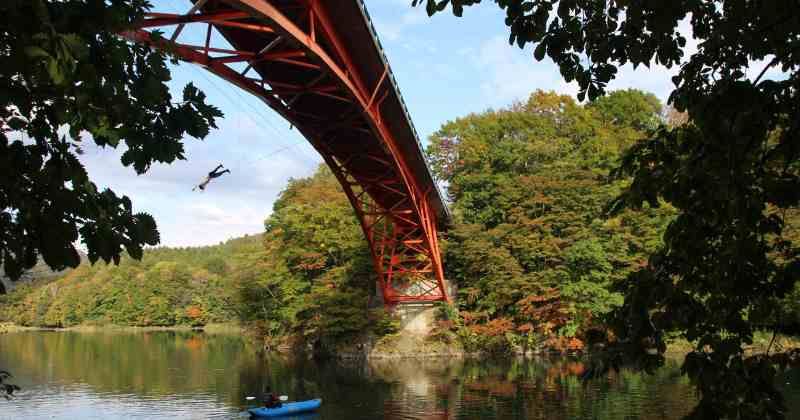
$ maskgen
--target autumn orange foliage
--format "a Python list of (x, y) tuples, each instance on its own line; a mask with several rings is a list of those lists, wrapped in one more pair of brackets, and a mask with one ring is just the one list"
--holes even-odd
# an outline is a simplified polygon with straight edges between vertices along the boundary
[(202, 309), (197, 306), (192, 306), (186, 307), (186, 316), (191, 319), (196, 319), (200, 318), (203, 314)]
[(560, 292), (554, 288), (545, 288), (538, 294), (532, 294), (517, 302), (517, 307), (520, 313), (526, 322), (518, 328), (518, 331), (525, 333), (535, 332), (547, 336), (567, 323), (569, 319), (569, 313), (566, 305), (562, 302)]
[(478, 335), (493, 337), (497, 337), (505, 335), (508, 332), (514, 330), (514, 323), (512, 319), (502, 317), (500, 318), (493, 319), (487, 323), (483, 324), (475, 324), (468, 327), (471, 331)]

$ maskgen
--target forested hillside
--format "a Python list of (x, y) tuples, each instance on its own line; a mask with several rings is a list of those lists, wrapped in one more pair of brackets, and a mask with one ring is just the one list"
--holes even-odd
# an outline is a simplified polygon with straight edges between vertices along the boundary
[[(25, 271), (17, 281), (13, 282), (9, 278), (4, 275), (4, 270), (2, 266), (0, 266), (0, 292), (9, 291), (23, 284), (29, 283), (37, 280), (54, 277), (66, 274), (70, 270), (69, 268), (61, 271), (54, 271), (45, 263), (43, 259), (39, 258), (33, 267)], [(79, 251), (79, 255), (82, 262), (88, 261), (87, 256), (83, 253)]]
[(603, 208), (620, 193), (625, 181), (610, 182), (608, 176), (623, 151), (642, 137), (645, 130), (659, 124), (661, 105), (655, 96), (637, 91), (617, 91), (585, 107), (575, 103), (572, 97), (537, 91), (528, 100), (505, 109), (471, 115), (448, 123), (432, 136), (429, 151), (437, 177), (447, 183), (456, 221), (449, 233), (446, 250), (446, 268), (449, 278), (458, 282), (461, 314), (453, 327), (469, 341), (490, 341), (501, 349), (511, 342), (527, 345), (580, 348), (583, 342), (576, 339), (598, 323), (601, 317), (623, 301), (615, 285), (632, 270), (645, 262), (648, 254), (660, 245), (661, 232), (674, 213), (668, 206), (637, 212), (627, 212), (607, 218)]
[[(436, 176), (447, 188), (455, 220), (443, 237), (447, 277), (458, 285), (457, 307), (443, 307), (437, 338), (460, 341), (468, 349), (508, 350), (515, 345), (579, 350), (588, 331), (603, 328), (603, 315), (622, 303), (620, 284), (629, 273), (646, 263), (648, 256), (662, 244), (662, 233), (675, 212), (669, 205), (610, 214), (605, 209), (630, 181), (609, 178), (622, 153), (662, 121), (662, 105), (653, 95), (633, 90), (614, 92), (584, 107), (570, 97), (539, 91), (523, 102), (450, 121), (430, 138), (429, 155)], [(4, 297), (0, 312), (4, 320), (35, 326), (70, 326), (80, 324), (108, 324), (150, 326), (197, 325), (220, 322), (240, 322), (257, 330), (271, 347), (290, 339), (316, 343), (334, 343), (369, 330), (379, 335), (392, 332), (397, 324), (381, 310), (368, 310), (375, 281), (369, 252), (350, 205), (330, 171), (323, 166), (312, 177), (290, 181), (265, 222), (265, 233), (208, 247), (177, 249), (165, 248), (147, 249), (141, 262), (125, 257), (119, 265), (85, 264), (62, 278), (23, 286)], [(796, 326), (799, 312), (797, 292), (781, 303), (785, 309), (781, 325)], [(792, 226), (785, 232), (790, 240), (798, 234)]]
[(381, 311), (369, 313), (367, 307), (374, 279), (366, 245), (349, 203), (329, 169), (322, 167), (312, 177), (291, 181), (274, 205), (274, 212), (265, 222), (265, 234), (231, 240), (221, 245), (193, 248), (157, 248), (147, 249), (141, 262), (125, 257), (118, 266), (99, 263), (94, 265), (84, 264), (63, 277), (55, 280), (47, 279), (20, 287), (0, 298), (0, 320), (27, 326), (66, 327), (82, 324), (140, 326), (203, 325), (209, 323), (240, 322), (255, 329), (266, 338), (269, 345), (281, 343), (290, 336), (315, 341), (319, 338), (337, 339), (372, 327), (386, 329)]
[(209, 322), (223, 322), (236, 320), (236, 283), (253, 272), (249, 269), (263, 254), (261, 235), (231, 240), (221, 245), (195, 248), (157, 248), (147, 250), (141, 262), (125, 256), (118, 265), (99, 263), (92, 265), (84, 263), (59, 279), (41, 279), (34, 283), (21, 286), (2, 298), (1, 314), (4, 319), (22, 325), (54, 327), (66, 327), (81, 324), (108, 324), (138, 326), (202, 325)]
[[(663, 245), (663, 232), (676, 213), (674, 208), (660, 201), (643, 208), (612, 212), (610, 207), (631, 180), (612, 175), (625, 151), (645, 137), (647, 131), (660, 125), (686, 124), (685, 116), (665, 111), (655, 96), (636, 90), (614, 91), (583, 107), (569, 96), (537, 91), (526, 102), (461, 118), (444, 125), (432, 138), (428, 151), (436, 176), (447, 184), (455, 219), (446, 242), (445, 261), (448, 278), (459, 284), (459, 306), (448, 311), (448, 319), (441, 324), (459, 335), (466, 346), (507, 351), (511, 346), (580, 349), (591, 330), (605, 333), (604, 316), (622, 303), (626, 276), (647, 264), (648, 258)], [(777, 303), (782, 309), (780, 317), (760, 328), (797, 332), (800, 296), (796, 286), (794, 293)], [(796, 211), (786, 211), (783, 239), (797, 244), (799, 220)]]

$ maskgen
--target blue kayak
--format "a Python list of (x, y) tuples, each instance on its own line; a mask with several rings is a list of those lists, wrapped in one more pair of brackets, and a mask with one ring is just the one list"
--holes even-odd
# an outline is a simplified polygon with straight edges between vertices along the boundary
[(274, 417), (285, 416), (313, 411), (318, 409), (321, 405), (322, 401), (321, 399), (315, 399), (311, 400), (282, 403), (281, 407), (273, 408), (268, 408), (264, 407), (258, 408), (253, 408), (248, 410), (251, 415), (258, 417)]

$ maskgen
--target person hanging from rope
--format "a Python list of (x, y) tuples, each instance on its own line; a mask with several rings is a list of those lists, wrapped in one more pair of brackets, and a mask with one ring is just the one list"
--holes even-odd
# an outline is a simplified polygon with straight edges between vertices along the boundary
[(192, 189), (194, 192), (198, 187), (202, 191), (204, 191), (206, 187), (210, 182), (211, 180), (219, 177), (226, 173), (230, 173), (230, 170), (226, 169), (221, 171), (218, 170), (225, 167), (221, 164), (210, 172), (208, 174), (201, 183)]

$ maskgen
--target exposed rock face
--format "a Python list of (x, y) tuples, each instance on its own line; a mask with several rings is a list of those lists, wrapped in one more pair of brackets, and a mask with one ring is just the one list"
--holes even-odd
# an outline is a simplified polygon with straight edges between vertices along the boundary
[(427, 335), (431, 332), (436, 320), (436, 307), (430, 304), (422, 305), (398, 305), (395, 312), (400, 316), (402, 326), (401, 331), (408, 334)]

